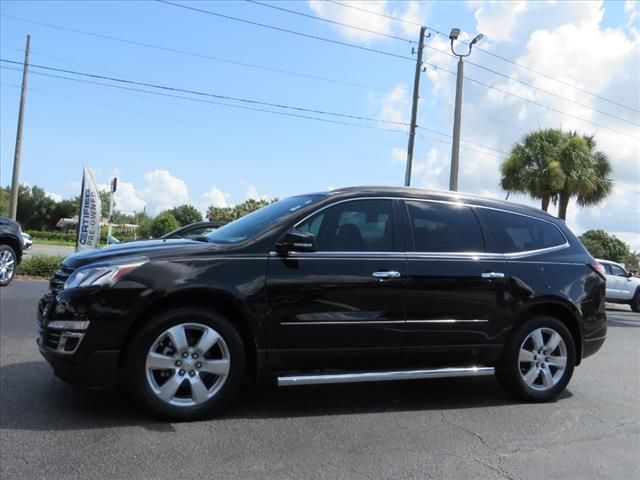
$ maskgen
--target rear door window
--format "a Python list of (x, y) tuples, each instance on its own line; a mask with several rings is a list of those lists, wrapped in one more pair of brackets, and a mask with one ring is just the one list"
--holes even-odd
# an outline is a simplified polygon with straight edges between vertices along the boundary
[(410, 229), (414, 243), (414, 251), (421, 252), (485, 252), (484, 241), (479, 223), (474, 213), (470, 207), (431, 202), (407, 201), (406, 203), (410, 224)]
[(507, 212), (481, 208), (480, 212), (493, 234), (499, 249), (503, 253), (510, 253), (531, 251), (563, 245), (567, 240), (557, 227), (551, 223), (526, 216)]

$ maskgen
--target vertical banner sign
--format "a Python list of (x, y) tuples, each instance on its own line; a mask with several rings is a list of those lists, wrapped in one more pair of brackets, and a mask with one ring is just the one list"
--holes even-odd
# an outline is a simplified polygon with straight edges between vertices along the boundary
[(83, 175), (81, 199), (81, 205), (79, 219), (77, 244), (76, 251), (80, 251), (97, 247), (100, 237), (101, 217), (101, 202), (96, 182), (90, 170), (85, 167)]

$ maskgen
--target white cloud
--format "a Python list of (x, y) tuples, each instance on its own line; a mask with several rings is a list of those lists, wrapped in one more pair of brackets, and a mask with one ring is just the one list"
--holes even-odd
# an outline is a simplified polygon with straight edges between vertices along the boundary
[(248, 185), (245, 197), (246, 200), (252, 199), (257, 200), (268, 200), (271, 198), (267, 195), (263, 194), (259, 194), (255, 186), (253, 185)]
[(406, 150), (396, 147), (391, 150), (391, 160), (392, 164), (397, 165), (403, 165), (406, 163), (407, 159), (407, 154)]
[(502, 41), (510, 39), (512, 32), (521, 16), (527, 8), (527, 2), (523, 1), (512, 2), (500, 1), (489, 1), (487, 2), (480, 2), (481, 6), (475, 11), (475, 17), (477, 24), (477, 31), (483, 33), (489, 40), (496, 41)]
[(130, 213), (135, 212), (142, 212), (146, 205), (145, 201), (136, 190), (132, 183), (128, 182), (119, 181), (115, 195), (115, 204), (117, 210)]
[(634, 232), (622, 231), (620, 232), (609, 232), (614, 235), (629, 245), (631, 250), (636, 252), (640, 252), (640, 232)]
[[(402, 84), (397, 86), (387, 95), (378, 101), (380, 104), (380, 110), (378, 115), (378, 119), (384, 122), (400, 122), (409, 123), (409, 112), (410, 104), (406, 87)], [(382, 125), (388, 128), (394, 128), (392, 124), (386, 123)]]
[(220, 189), (214, 186), (208, 191), (203, 195), (204, 205), (205, 210), (208, 206), (212, 205), (215, 207), (219, 207), (223, 208), (228, 206), (227, 199), (228, 195), (226, 194)]
[(449, 185), (444, 175), (449, 173), (448, 163), (449, 165), (449, 157), (444, 153), (436, 148), (431, 148), (428, 152), (425, 160), (418, 160), (414, 162), (412, 173), (412, 183), (421, 188), (436, 189), (445, 189)]
[(189, 203), (189, 196), (187, 186), (183, 180), (173, 176), (167, 170), (154, 170), (143, 175), (147, 184), (144, 189), (140, 192), (140, 197), (145, 200), (151, 214), (156, 214), (164, 210), (169, 209), (182, 204)]
[[(341, 2), (351, 6), (347, 7), (320, 0), (309, 0), (309, 7), (316, 15), (322, 18), (361, 28), (361, 30), (339, 25), (334, 25), (335, 29), (348, 39), (361, 41), (366, 43), (376, 40), (388, 41), (381, 36), (370, 32), (377, 32), (387, 35), (397, 32), (412, 36), (418, 35), (419, 27), (408, 22), (426, 25), (426, 6), (414, 0), (407, 2), (399, 7), (397, 3), (384, 0), (374, 1), (347, 1)], [(396, 17), (406, 21), (402, 22), (394, 21), (384, 15)]]
[(63, 200), (63, 196), (55, 193), (47, 192), (45, 192), (45, 195), (50, 198), (56, 202), (59, 202)]

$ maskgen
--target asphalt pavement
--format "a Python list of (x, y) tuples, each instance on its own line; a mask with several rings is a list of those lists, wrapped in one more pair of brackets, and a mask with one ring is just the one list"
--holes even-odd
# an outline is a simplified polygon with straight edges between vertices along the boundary
[(0, 290), (0, 478), (5, 479), (274, 479), (545, 479), (640, 479), (640, 316), (621, 306), (609, 311), (609, 333), (602, 350), (578, 367), (566, 392), (557, 401), (547, 404), (525, 404), (514, 401), (500, 389), (493, 378), (452, 379), (348, 385), (277, 388), (246, 388), (233, 406), (218, 418), (190, 423), (166, 423), (151, 418), (128, 398), (124, 390), (92, 391), (66, 385), (55, 377), (35, 346), (35, 310), (37, 299), (47, 290), (46, 282), (18, 281)]

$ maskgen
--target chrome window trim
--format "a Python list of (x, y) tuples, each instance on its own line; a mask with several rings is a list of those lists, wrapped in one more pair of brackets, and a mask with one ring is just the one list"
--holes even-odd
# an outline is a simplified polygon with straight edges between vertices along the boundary
[(490, 321), (486, 319), (434, 319), (432, 320), (407, 320), (406, 323), (409, 324), (451, 324), (474, 323), (487, 323)]
[[(511, 211), (506, 209), (473, 203), (469, 203), (463, 199), (457, 201), (429, 199), (411, 197), (385, 196), (366, 196), (339, 200), (328, 204), (310, 213), (294, 224), (292, 228), (296, 228), (303, 222), (329, 208), (346, 202), (367, 200), (412, 201), (443, 204), (493, 210), (513, 215), (517, 215), (552, 225), (565, 239), (565, 243), (558, 245), (541, 249), (507, 253), (497, 252), (430, 252), (426, 251), (404, 252), (331, 252), (327, 251), (321, 252), (290, 252), (290, 255), (303, 258), (313, 258), (320, 254), (333, 254), (337, 257), (360, 256), (365, 255), (377, 257), (383, 255), (402, 254), (410, 258), (415, 255), (423, 257), (452, 258), (466, 259), (473, 257), (484, 260), (490, 259), (503, 260), (518, 259), (568, 248), (570, 244), (566, 236), (558, 226), (548, 220), (524, 213)], [(280, 255), (272, 251), (269, 256)]]

